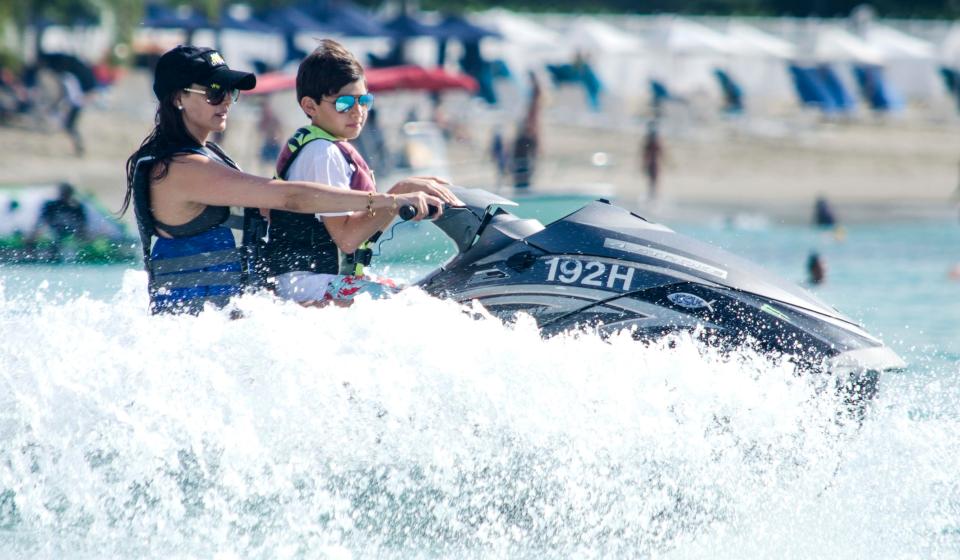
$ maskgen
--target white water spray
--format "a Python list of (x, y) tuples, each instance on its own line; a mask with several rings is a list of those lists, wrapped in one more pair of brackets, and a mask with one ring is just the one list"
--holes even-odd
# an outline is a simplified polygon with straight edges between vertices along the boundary
[(9, 298), (0, 292), (0, 550), (12, 556), (50, 557), (427, 557), (732, 557), (897, 557), (918, 551), (931, 558), (957, 553), (960, 524), (960, 426), (956, 407), (916, 418), (926, 385), (904, 383), (899, 392), (882, 396), (862, 429), (835, 421), (836, 401), (788, 367), (747, 352), (725, 357), (681, 336), (653, 346), (635, 342), (626, 334), (606, 340), (587, 335), (541, 339), (532, 321), (522, 318), (511, 326), (410, 290), (389, 301), (361, 300), (351, 308), (306, 309), (260, 296), (241, 300), (242, 321), (212, 310), (197, 317), (150, 317), (145, 310), (142, 273), (128, 273), (122, 289), (109, 302), (83, 298)]

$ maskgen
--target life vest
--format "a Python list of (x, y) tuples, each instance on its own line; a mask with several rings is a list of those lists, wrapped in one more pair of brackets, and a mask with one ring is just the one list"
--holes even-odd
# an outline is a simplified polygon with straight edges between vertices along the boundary
[[(323, 223), (313, 215), (283, 211), (270, 210), (269, 233), (265, 254), (265, 262), (271, 276), (294, 271), (307, 271), (316, 273), (362, 275), (364, 266), (369, 265), (372, 257), (371, 241), (365, 242), (354, 253), (342, 255)], [(276, 177), (286, 180), (290, 166), (306, 145), (315, 140), (323, 139), (332, 142), (340, 151), (352, 169), (350, 189), (354, 190), (376, 192), (373, 173), (355, 148), (347, 142), (338, 139), (319, 127), (309, 125), (296, 131), (283, 148), (277, 162)], [(371, 239), (375, 241), (378, 234)]]
[[(135, 164), (133, 183), (133, 202), (143, 253), (144, 265), (149, 277), (148, 289), (151, 313), (199, 313), (207, 302), (222, 306), (248, 288), (261, 287), (263, 278), (260, 251), (266, 231), (266, 222), (256, 209), (244, 209), (243, 216), (231, 214), (229, 207), (207, 206), (198, 218), (179, 226), (162, 225), (153, 214), (150, 198), (150, 181), (153, 165), (161, 159), (180, 154), (200, 154), (239, 171), (239, 166), (213, 143), (207, 143), (206, 147), (188, 146), (177, 147), (159, 154), (142, 157)], [(242, 241), (238, 248), (231, 228), (242, 230)], [(169, 238), (157, 236), (158, 226), (173, 237)]]

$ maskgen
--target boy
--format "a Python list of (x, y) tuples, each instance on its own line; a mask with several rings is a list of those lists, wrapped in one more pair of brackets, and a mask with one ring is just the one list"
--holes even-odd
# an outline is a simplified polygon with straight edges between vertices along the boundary
[[(368, 92), (362, 67), (353, 55), (336, 41), (325, 39), (299, 66), (296, 82), (296, 93), (299, 105), (312, 123), (298, 130), (282, 150), (277, 162), (277, 175), (280, 179), (313, 181), (340, 187), (372, 192), (376, 190), (373, 173), (358, 152), (346, 141), (354, 139), (361, 133), (373, 102), (373, 94)], [(370, 238), (384, 229), (395, 217), (397, 209), (389, 211), (307, 215), (274, 210), (269, 213), (270, 224), (266, 253), (269, 274), (276, 277), (276, 293), (281, 297), (305, 304), (321, 304), (331, 301), (348, 304), (358, 293), (368, 293), (379, 298), (396, 290), (392, 282), (377, 282), (363, 275), (363, 266), (369, 263), (371, 251), (366, 245)], [(387, 192), (397, 194), (419, 191), (436, 196), (449, 204), (462, 205), (446, 186), (447, 182), (431, 177), (413, 177), (397, 183)]]

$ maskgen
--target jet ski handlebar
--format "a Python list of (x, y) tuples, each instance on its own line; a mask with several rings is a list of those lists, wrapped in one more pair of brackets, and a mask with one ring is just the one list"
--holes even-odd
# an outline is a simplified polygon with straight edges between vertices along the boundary
[[(417, 216), (417, 209), (412, 205), (404, 205), (400, 207), (398, 214), (403, 221), (409, 221)], [(428, 214), (425, 219), (430, 219), (436, 216), (439, 210), (438, 206), (428, 205)]]

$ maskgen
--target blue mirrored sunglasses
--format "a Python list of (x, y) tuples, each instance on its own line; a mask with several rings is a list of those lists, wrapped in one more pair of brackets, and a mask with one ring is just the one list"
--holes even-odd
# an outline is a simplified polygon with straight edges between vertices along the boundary
[(374, 99), (374, 95), (370, 93), (355, 96), (347, 95), (337, 96), (335, 99), (331, 101), (334, 105), (335, 110), (339, 113), (344, 113), (348, 111), (356, 104), (369, 109), (373, 105)]

